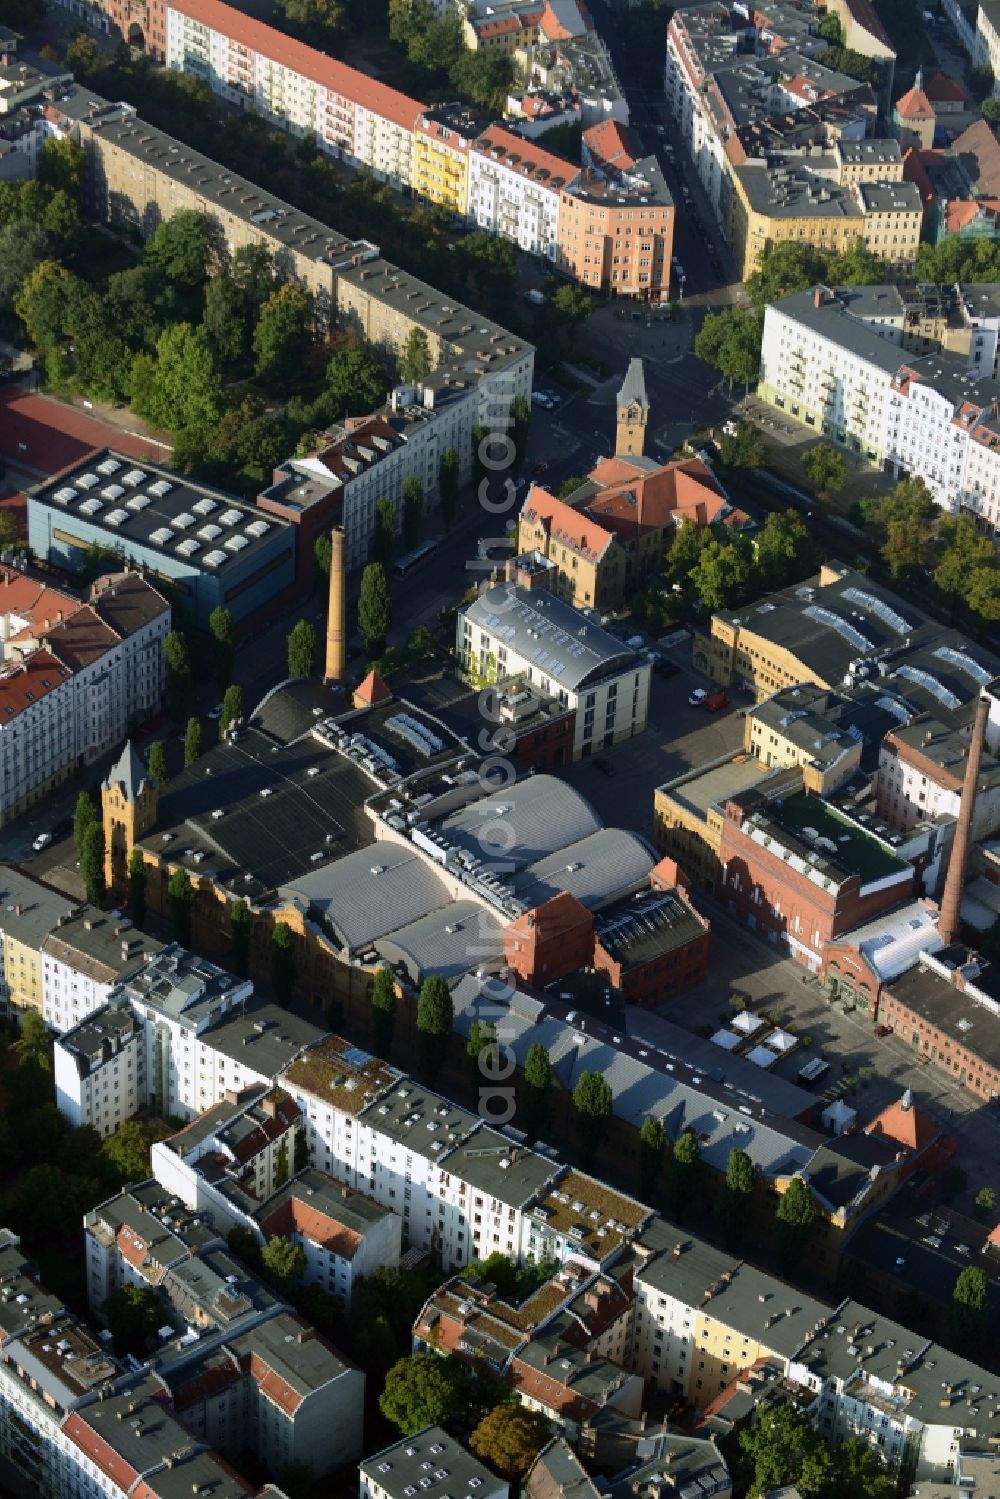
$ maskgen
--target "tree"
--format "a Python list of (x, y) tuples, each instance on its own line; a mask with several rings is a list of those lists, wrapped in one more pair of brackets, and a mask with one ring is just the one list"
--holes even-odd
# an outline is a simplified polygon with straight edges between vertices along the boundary
[(760, 467), (766, 459), (766, 451), (762, 437), (758, 429), (751, 422), (739, 422), (734, 433), (723, 433), (719, 440), (720, 457), (727, 466), (749, 468)]
[(143, 253), (144, 263), (171, 281), (183, 286), (194, 287), (204, 283), (213, 254), (211, 220), (197, 209), (182, 209), (174, 212), (170, 218), (159, 224), (146, 243)]
[(438, 480), (442, 520), (445, 530), (449, 530), (456, 514), (460, 479), (460, 462), (457, 450), (450, 445), (442, 452), (439, 464)]
[(54, 259), (40, 261), (26, 278), (14, 299), (14, 309), (35, 348), (43, 352), (49, 351), (63, 342), (69, 310), (69, 302), (77, 280)]
[(340, 422), (347, 415), (365, 415), (377, 409), (385, 398), (387, 383), (384, 371), (370, 352), (363, 345), (352, 345), (333, 353), (326, 367), (325, 387), (330, 399), (332, 416)]
[(725, 543), (713, 537), (702, 547), (697, 563), (690, 575), (692, 585), (711, 611), (738, 605), (747, 597), (752, 567), (752, 549), (746, 537), (738, 536)]
[(404, 551), (408, 552), (417, 546), (422, 531), (424, 498), (422, 485), (419, 480), (411, 476), (404, 481), (403, 497), (402, 538)]
[(141, 850), (133, 847), (128, 863), (129, 909), (131, 919), (135, 927), (141, 929), (146, 913), (146, 898), (147, 876), (145, 860)]
[(472, 1089), (474, 1093), (483, 1078), (482, 1065), (485, 1056), (490, 1068), (494, 1070), (497, 1053), (497, 1041), (496, 1028), (492, 1022), (476, 1020), (472, 1022), (466, 1045), (466, 1055), (468, 1060)]
[(545, 1125), (551, 1081), (551, 1063), (547, 1049), (540, 1042), (531, 1044), (525, 1058), (520, 1101), (523, 1115), (521, 1126), (530, 1139), (534, 1139)]
[(272, 254), (265, 244), (251, 244), (239, 247), (232, 256), (231, 278), (245, 299), (247, 321), (250, 326), (255, 325), (262, 308), (278, 285)]
[(264, 1271), (273, 1282), (283, 1291), (289, 1291), (300, 1280), (306, 1269), (307, 1259), (303, 1248), (290, 1239), (275, 1235), (270, 1239), (261, 1252), (261, 1260)]
[(375, 1054), (386, 1059), (390, 1054), (395, 1023), (397, 1001), (391, 969), (381, 964), (376, 973), (373, 986), (371, 1004), (372, 1032), (372, 1043)]
[(235, 364), (243, 357), (246, 345), (246, 307), (245, 298), (227, 271), (219, 271), (209, 279), (205, 287), (202, 323), (210, 338), (219, 360), (226, 364)]
[(640, 1195), (644, 1202), (649, 1202), (652, 1198), (661, 1170), (666, 1144), (666, 1136), (662, 1120), (651, 1115), (644, 1118), (640, 1133)]
[(156, 1347), (157, 1332), (162, 1320), (158, 1295), (151, 1287), (124, 1284), (103, 1302), (102, 1312), (113, 1338), (116, 1353), (120, 1356), (131, 1354), (141, 1358)]
[(230, 961), (236, 973), (244, 979), (248, 974), (251, 926), (251, 915), (246, 901), (238, 898), (230, 909), (229, 925), (231, 949), (230, 954)]
[(316, 673), (319, 652), (317, 632), (312, 624), (304, 619), (300, 619), (295, 625), (287, 638), (287, 660), (289, 677), (308, 678)]
[(97, 823), (97, 814), (93, 799), (90, 793), (86, 791), (80, 791), (75, 804), (73, 834), (77, 859), (82, 860), (84, 847), (87, 833)]
[(760, 315), (743, 307), (733, 306), (720, 312), (706, 315), (694, 342), (694, 349), (697, 356), (730, 380), (749, 386), (757, 381), (759, 373), (763, 323)]
[(513, 465), (515, 473), (520, 472), (526, 459), (530, 440), (532, 409), (530, 404), (523, 395), (517, 395), (512, 399), (510, 407), (511, 437), (515, 452)]
[(605, 1135), (612, 1111), (613, 1097), (610, 1086), (600, 1073), (584, 1072), (580, 1077), (573, 1094), (574, 1118), (576, 1133), (582, 1160), (587, 1167), (592, 1166)]
[(376, 656), (381, 653), (391, 621), (391, 600), (386, 572), (379, 562), (367, 564), (363, 572), (358, 604), (358, 622), (369, 656)]
[(262, 381), (281, 385), (290, 382), (300, 371), (312, 342), (314, 322), (314, 308), (312, 294), (298, 283), (288, 282), (278, 288), (262, 307), (252, 342), (256, 360), (256, 374)]
[(217, 606), (209, 616), (208, 624), (212, 640), (214, 673), (217, 683), (221, 685), (230, 680), (235, 652), (235, 624), (231, 611), (222, 606)]
[(818, 494), (828, 495), (838, 491), (843, 487), (847, 476), (847, 467), (844, 455), (828, 443), (820, 442), (815, 445), (803, 455), (802, 464), (804, 472)]
[(700, 1147), (697, 1136), (691, 1130), (685, 1130), (673, 1145), (670, 1178), (670, 1205), (673, 1212), (679, 1215), (697, 1198), (702, 1173)]
[(387, 572), (392, 562), (395, 550), (395, 533), (396, 519), (394, 507), (389, 499), (381, 496), (376, 503), (375, 516), (371, 544), (371, 561), (381, 566)]
[(754, 307), (762, 316), (766, 306), (795, 291), (801, 291), (821, 283), (831, 270), (830, 262), (819, 250), (797, 241), (783, 240), (775, 243), (762, 257), (760, 268), (746, 280), (745, 289)]
[(20, 1064), (33, 1063), (44, 1071), (51, 1071), (52, 1040), (41, 1014), (35, 1010), (26, 1010), (21, 1019), (20, 1033), (14, 1044), (13, 1048)]
[(500, 1404), (487, 1414), (470, 1434), (469, 1445), (474, 1453), (514, 1485), (519, 1485), (541, 1449), (551, 1439), (552, 1425), (540, 1412), (531, 1410), (519, 1404)]
[(818, 28), (819, 35), (834, 45), (841, 45), (843, 40), (843, 34), (840, 22), (835, 13), (829, 12), (821, 18)]
[(151, 742), (147, 763), (147, 769), (149, 777), (158, 787), (162, 787), (168, 779), (166, 748), (164, 742), (160, 740)]
[(544, 321), (548, 322), (556, 335), (564, 332), (571, 353), (575, 346), (579, 330), (591, 315), (593, 305), (587, 292), (577, 285), (568, 282), (559, 286), (546, 301), (544, 312)]
[(668, 555), (668, 574), (672, 583), (676, 583), (689, 590), (692, 586), (691, 577), (703, 550), (714, 539), (710, 528), (700, 526), (692, 520), (685, 518), (678, 529), (674, 532)]
[(284, 1008), (288, 1010), (294, 990), (296, 971), (294, 936), (291, 928), (285, 921), (279, 921), (274, 926), (272, 933), (272, 951), (271, 980), (277, 1001)]
[(984, 1222), (996, 1212), (998, 1200), (996, 1190), (988, 1185), (981, 1188), (977, 1193), (974, 1200), (974, 1208), (977, 1216)]
[(577, 475), (572, 475), (565, 480), (558, 488), (557, 493), (557, 498), (561, 500), (568, 500), (572, 494), (587, 481), (581, 476)]
[(151, 1175), (150, 1152), (152, 1137), (146, 1126), (136, 1118), (125, 1121), (109, 1136), (102, 1142), (101, 1155), (114, 1167), (122, 1182), (138, 1182), (146, 1180)]
[(812, 546), (808, 527), (803, 517), (793, 510), (769, 512), (763, 528), (755, 539), (755, 592), (772, 592), (805, 576), (812, 562)]
[(718, 1197), (717, 1207), (727, 1244), (735, 1238), (741, 1228), (745, 1229), (753, 1201), (754, 1187), (754, 1168), (750, 1155), (735, 1146), (729, 1153), (725, 1183)]
[(988, 1285), (985, 1273), (977, 1266), (969, 1266), (961, 1271), (955, 1283), (949, 1317), (949, 1336), (957, 1352), (966, 1357), (974, 1357), (984, 1339), (989, 1322)]
[(190, 946), (194, 888), (187, 870), (181, 867), (174, 870), (168, 883), (168, 897), (174, 938), (183, 947)]
[[(812, 1424), (807, 1415), (790, 1402), (761, 1405), (754, 1423), (739, 1436), (740, 1447), (752, 1466), (754, 1479), (749, 1494), (757, 1499), (773, 1489), (794, 1486), (803, 1499), (833, 1498), (834, 1461), (820, 1433)], [(853, 1489), (851, 1495), (851, 1499), (862, 1499)]]
[(184, 767), (188, 768), (195, 763), (202, 753), (203, 747), (203, 739), (202, 726), (199, 719), (193, 716), (188, 719), (184, 744)]
[(382, 1414), (405, 1435), (411, 1435), (429, 1425), (438, 1425), (455, 1420), (466, 1412), (468, 1400), (468, 1380), (463, 1365), (453, 1357), (441, 1357), (432, 1352), (423, 1352), (402, 1358), (389, 1370), (379, 1402)]
[(219, 732), (220, 740), (224, 739), (228, 728), (243, 718), (243, 697), (242, 688), (238, 685), (229, 685), (223, 695), (222, 712), (219, 721)]
[(994, 131), (1000, 123), (1000, 100), (991, 97), (984, 99), (980, 105), (980, 113)]
[(178, 722), (186, 717), (192, 686), (192, 674), (186, 638), (177, 630), (172, 630), (164, 639), (164, 655), (166, 666), (166, 704), (171, 717)]
[(776, 1214), (778, 1229), (778, 1251), (783, 1269), (787, 1272), (800, 1260), (805, 1248), (815, 1216), (815, 1204), (808, 1186), (800, 1176), (793, 1176), (779, 1201)]
[(39, 263), (49, 258), (54, 247), (51, 237), (41, 225), (17, 221), (0, 228), (0, 300), (12, 300)]
[(96, 906), (102, 906), (105, 896), (105, 874), (104, 870), (105, 848), (104, 827), (96, 822), (86, 830), (80, 861), (80, 874), (85, 888), (87, 901)]
[(398, 358), (398, 367), (400, 380), (407, 384), (418, 386), (427, 378), (433, 367), (429, 341), (426, 333), (422, 328), (415, 326), (409, 331)]
[(418, 1046), (421, 1068), (425, 1076), (433, 1081), (445, 1060), (454, 1020), (453, 999), (446, 979), (441, 975), (432, 975), (424, 980), (418, 997), (417, 1018)]
[(934, 583), (948, 601), (953, 612), (962, 605), (967, 607), (968, 593), (971, 579), (981, 570), (990, 571), (1000, 566), (992, 539), (977, 532), (973, 517), (967, 514), (941, 517), (938, 531), (940, 559), (934, 573)]

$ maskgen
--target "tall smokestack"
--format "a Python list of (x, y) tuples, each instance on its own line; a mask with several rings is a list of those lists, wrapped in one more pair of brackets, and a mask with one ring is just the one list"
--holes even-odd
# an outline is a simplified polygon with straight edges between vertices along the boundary
[(982, 750), (989, 708), (989, 700), (982, 696), (978, 702), (969, 749), (958, 818), (940, 910), (939, 930), (946, 945), (954, 943), (959, 935), (960, 909), (974, 813)]
[(326, 640), (325, 679), (326, 684), (342, 683), (345, 673), (346, 619), (346, 589), (344, 543), (344, 530), (342, 526), (334, 526), (331, 537), (332, 543)]

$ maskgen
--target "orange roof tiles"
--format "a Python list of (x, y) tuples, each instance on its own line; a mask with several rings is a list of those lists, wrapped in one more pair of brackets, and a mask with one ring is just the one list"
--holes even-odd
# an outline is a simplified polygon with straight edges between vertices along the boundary
[(38, 650), (30, 655), (25, 662), (5, 672), (0, 678), (0, 728), (26, 709), (67, 680), (70, 674), (67, 668), (46, 651)]
[(529, 492), (522, 514), (526, 520), (547, 523), (546, 529), (553, 538), (572, 547), (591, 560), (600, 560), (613, 540), (612, 533), (595, 522), (588, 516), (552, 495), (541, 486), (533, 485)]
[(583, 141), (592, 159), (599, 164), (625, 170), (632, 169), (640, 159), (641, 155), (635, 148), (630, 131), (621, 122), (609, 118), (590, 127), (583, 132)]
[(887, 1108), (868, 1125), (866, 1133), (886, 1136), (918, 1154), (933, 1142), (939, 1133), (938, 1127), (915, 1105), (907, 1094)]
[(380, 675), (372, 669), (353, 692), (355, 706), (372, 706), (392, 698), (391, 690)]
[[(709, 525), (720, 519), (727, 502), (710, 470), (699, 458), (675, 461), (651, 471), (619, 458), (600, 460), (589, 476), (602, 490), (586, 502), (586, 513), (613, 532), (619, 524), (626, 524), (633, 534), (636, 527), (660, 528), (687, 518), (699, 525)], [(746, 518), (740, 511), (727, 518), (738, 523)]]
[(2, 569), (0, 573), (0, 615), (12, 614), (34, 626), (44, 628), (61, 620), (80, 608), (80, 600), (14, 570)]
[(64, 1434), (109, 1478), (124, 1492), (128, 1492), (139, 1477), (138, 1472), (130, 1465), (78, 1414), (74, 1412), (67, 1417), (63, 1427)]
[(221, 0), (171, 0), (172, 8), (191, 19), (220, 33), (239, 45), (259, 54), (309, 79), (343, 98), (410, 130), (425, 106), (368, 76), (324, 54), (235, 9)]
[(515, 172), (554, 190), (572, 178), (578, 170), (572, 163), (547, 151), (533, 142), (497, 125), (490, 125), (474, 143), (473, 148), (479, 155), (497, 155), (498, 162)]
[(261, 1227), (268, 1237), (275, 1235), (287, 1237), (296, 1232), (344, 1260), (352, 1260), (361, 1244), (360, 1235), (296, 1195), (291, 1195), (261, 1222)]
[(268, 1365), (259, 1353), (253, 1352), (250, 1357), (250, 1372), (261, 1391), (287, 1415), (293, 1415), (302, 1401), (302, 1396), (297, 1392), (275, 1371)]
[(978, 217), (998, 219), (1000, 215), (1000, 199), (986, 199), (977, 201), (952, 199), (947, 201), (945, 221), (945, 227), (948, 233), (955, 233), (966, 227)]
[(912, 119), (919, 120), (933, 118), (935, 114), (933, 107), (925, 92), (921, 89), (912, 88), (895, 103), (894, 111), (900, 119)]
[(939, 71), (934, 71), (924, 77), (924, 92), (932, 104), (937, 101), (942, 102), (965, 103), (966, 96), (965, 91), (960, 82)]
[(575, 8), (580, 22), (581, 30), (572, 30), (567, 27), (552, 5), (546, 1), (539, 25), (539, 29), (548, 41), (564, 41), (593, 30), (593, 21), (582, 0), (576, 0)]

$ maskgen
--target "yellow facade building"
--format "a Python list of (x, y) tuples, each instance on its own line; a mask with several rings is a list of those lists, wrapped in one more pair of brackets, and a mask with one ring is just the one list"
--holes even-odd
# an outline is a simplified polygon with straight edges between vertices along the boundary
[(767, 768), (798, 768), (802, 770), (804, 790), (824, 797), (839, 788), (861, 767), (862, 738), (849, 732), (848, 726), (851, 713), (855, 706), (849, 699), (807, 682), (778, 691), (747, 711), (744, 720), (744, 749)]
[(438, 109), (428, 110), (418, 118), (413, 134), (412, 165), (412, 187), (416, 196), (446, 209), (455, 215), (465, 217), (468, 209), (468, 157), (471, 144), (485, 128), (485, 121), (474, 111), (460, 105), (446, 105)]
[(2, 956), (2, 971), (0, 975), (0, 1013), (17, 1020), (30, 1009), (42, 1015), (44, 987), (42, 943), (60, 924), (71, 917), (78, 905), (50, 886), (30, 878), (10, 866), (3, 869), (0, 897), (0, 952)]

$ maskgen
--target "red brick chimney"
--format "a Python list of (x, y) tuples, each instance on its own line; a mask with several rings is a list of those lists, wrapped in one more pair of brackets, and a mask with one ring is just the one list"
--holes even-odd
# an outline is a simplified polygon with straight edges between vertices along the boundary
[(974, 721), (962, 791), (959, 814), (941, 904), (939, 930), (946, 945), (956, 942), (959, 933), (961, 901), (975, 806), (978, 779), (990, 700), (980, 696)]

